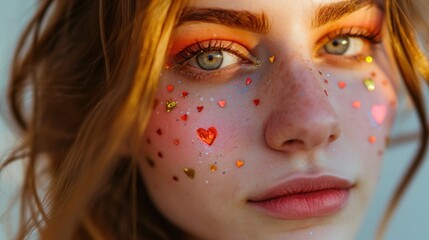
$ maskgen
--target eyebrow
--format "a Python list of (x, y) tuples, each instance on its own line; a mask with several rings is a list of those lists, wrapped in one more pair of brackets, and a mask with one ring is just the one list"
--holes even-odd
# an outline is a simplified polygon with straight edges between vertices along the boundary
[(361, 9), (367, 6), (371, 6), (375, 4), (379, 7), (383, 8), (381, 3), (377, 3), (373, 0), (348, 0), (346, 1), (342, 1), (323, 5), (317, 8), (315, 16), (311, 24), (313, 28), (320, 27), (329, 23), (337, 20)]
[(269, 22), (266, 15), (264, 13), (256, 14), (246, 11), (227, 10), (223, 9), (213, 8), (186, 8), (179, 19), (178, 26), (191, 21), (221, 24), (229, 27), (236, 28), (257, 33), (268, 33), (269, 29)]

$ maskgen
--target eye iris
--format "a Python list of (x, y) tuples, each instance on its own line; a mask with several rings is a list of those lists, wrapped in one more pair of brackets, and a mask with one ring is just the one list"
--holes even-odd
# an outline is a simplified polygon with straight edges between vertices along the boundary
[(196, 57), (196, 61), (199, 67), (200, 67), (205, 70), (213, 70), (217, 69), (222, 65), (223, 61), (223, 55), (221, 51), (207, 51), (209, 52), (204, 52), (200, 54)]
[(348, 37), (340, 37), (336, 38), (331, 41), (324, 46), (325, 51), (331, 54), (340, 55), (345, 53), (348, 49), (350, 45), (350, 42)]

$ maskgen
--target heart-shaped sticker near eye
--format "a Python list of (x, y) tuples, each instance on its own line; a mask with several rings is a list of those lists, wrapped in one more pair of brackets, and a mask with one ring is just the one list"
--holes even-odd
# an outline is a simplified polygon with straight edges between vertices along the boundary
[(208, 128), (210, 129), (199, 128), (197, 131), (197, 135), (201, 140), (202, 141), (210, 146), (212, 145), (215, 140), (217, 136), (217, 132), (216, 128), (212, 127)]
[(384, 121), (387, 113), (387, 109), (385, 105), (381, 104), (382, 105), (373, 105), (371, 109), (371, 114), (376, 123), (378, 123), (380, 126)]

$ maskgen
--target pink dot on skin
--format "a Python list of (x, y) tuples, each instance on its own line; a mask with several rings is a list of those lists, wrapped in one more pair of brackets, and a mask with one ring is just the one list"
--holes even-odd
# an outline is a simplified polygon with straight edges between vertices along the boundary
[(226, 104), (226, 100), (219, 100), (218, 103), (221, 108), (224, 108)]
[(354, 101), (352, 104), (353, 107), (357, 109), (359, 109), (361, 106), (361, 102), (359, 101)]
[(179, 145), (180, 141), (177, 139), (176, 138), (173, 142), (176, 146)]
[(330, 82), (326, 79), (324, 79), (325, 84), (328, 84)]
[(372, 144), (374, 144), (376, 141), (376, 137), (372, 135), (368, 138), (368, 141)]
[(384, 121), (387, 114), (387, 107), (383, 104), (379, 104), (381, 105), (373, 105), (371, 109), (371, 114), (373, 118), (377, 123), (377, 124), (381, 125)]
[(188, 114), (185, 114), (181, 116), (181, 118), (183, 121), (187, 121), (188, 119)]

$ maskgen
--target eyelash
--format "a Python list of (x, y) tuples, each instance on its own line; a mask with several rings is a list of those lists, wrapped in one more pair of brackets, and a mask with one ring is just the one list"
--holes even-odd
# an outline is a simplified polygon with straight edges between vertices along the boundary
[[(341, 28), (335, 31), (329, 33), (321, 40), (316, 43), (316, 50), (322, 49), (324, 45), (333, 40), (337, 38), (345, 37), (354, 38), (359, 38), (364, 40), (368, 42), (371, 48), (381, 43), (383, 38), (383, 35), (381, 31), (376, 29), (372, 30), (354, 27), (349, 27), (345, 28)], [(361, 63), (365, 56), (361, 55), (347, 56), (341, 54), (342, 62), (345, 58), (346, 61), (349, 60)], [(365, 55), (371, 54), (370, 52)]]
[[(242, 45), (233, 41), (217, 39), (212, 39), (204, 41), (198, 41), (194, 44), (185, 48), (174, 57), (173, 69), (180, 72), (186, 76), (188, 76), (195, 80), (202, 81), (219, 76), (230, 75), (229, 77), (220, 77), (225, 80), (225, 81), (241, 73), (248, 72), (260, 65), (260, 60), (253, 55)], [(240, 61), (230, 66), (215, 70), (207, 71), (201, 69), (193, 68), (193, 70), (186, 69), (189, 61), (200, 54), (205, 52), (209, 52), (212, 51), (226, 51), (240, 58)]]
[[(197, 81), (202, 81), (219, 76), (225, 81), (239, 74), (253, 70), (261, 64), (259, 59), (251, 54), (245, 47), (240, 44), (233, 41), (218, 39), (212, 39), (204, 41), (197, 41), (192, 45), (185, 48), (175, 55), (173, 62), (173, 69)], [(369, 49), (365, 54), (368, 55), (372, 50), (374, 45), (376, 45), (382, 42), (382, 36), (381, 31), (375, 30), (371, 31), (366, 29), (353, 27), (349, 27), (347, 28), (341, 28), (335, 31), (329, 33), (315, 44), (316, 53), (317, 52), (322, 49), (325, 44), (337, 38), (345, 37), (362, 39), (368, 43)], [(225, 51), (235, 55), (240, 59), (240, 61), (230, 66), (214, 70), (208, 71), (196, 68), (191, 70), (187, 69), (188, 62), (199, 54), (212, 51)], [(328, 59), (335, 64), (342, 64), (354, 61), (359, 63), (362, 62), (365, 56), (361, 54), (349, 56), (343, 55), (335, 55), (328, 53), (326, 53)], [(239, 51), (240, 47), (244, 51)], [(225, 77), (223, 76), (229, 74), (229, 76)]]

